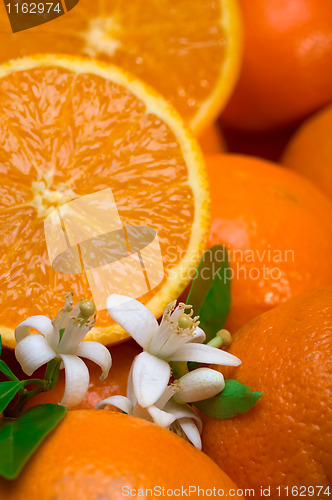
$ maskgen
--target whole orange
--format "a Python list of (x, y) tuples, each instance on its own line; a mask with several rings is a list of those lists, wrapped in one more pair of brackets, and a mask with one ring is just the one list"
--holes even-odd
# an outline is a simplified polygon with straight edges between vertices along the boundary
[(332, 199), (332, 144), (331, 140), (332, 132), (332, 106), (329, 106), (305, 122), (300, 128), (291, 140), (283, 156), (282, 163), (293, 170), (298, 172), (308, 178), (320, 188)]
[[(255, 390), (264, 393), (251, 411), (228, 420), (205, 419), (203, 430), (203, 449), (235, 480), (240, 488), (254, 488), (258, 497), (261, 487), (271, 487), (270, 499), (300, 496), (301, 492), (316, 499), (328, 498), (326, 487), (332, 484), (332, 410), (331, 406), (332, 376), (332, 287), (319, 290), (313, 290), (293, 299), (254, 319), (236, 333), (230, 351), (242, 360), (242, 365), (236, 369), (222, 369), (227, 378), (235, 378)], [(325, 488), (320, 493), (317, 485)]]
[(223, 244), (228, 248), (233, 273), (232, 286), (232, 305), (227, 327), (233, 332), (252, 318), (290, 298), (313, 288), (332, 285), (332, 202), (307, 180), (288, 170), (266, 161), (255, 158), (235, 155), (215, 155), (205, 157), (211, 184), (212, 208), (212, 226), (208, 245)]
[[(125, 395), (129, 371), (134, 357), (140, 353), (141, 349), (132, 339), (119, 345), (111, 346), (110, 350), (112, 358), (112, 367), (106, 380), (100, 381), (101, 370), (99, 366), (88, 360), (84, 360), (88, 366), (90, 377), (89, 389), (83, 401), (78, 405), (73, 408), (73, 410), (84, 409), (91, 409), (95, 407), (99, 401), (114, 395)], [(61, 370), (57, 383), (51, 391), (40, 393), (30, 400), (27, 407), (34, 406), (38, 404), (49, 403), (58, 404), (62, 399), (65, 388), (65, 377), (64, 370)], [(29, 378), (24, 374), (15, 358), (14, 351), (5, 348), (1, 357), (21, 380)], [(43, 378), (45, 371), (45, 367), (40, 369), (33, 374), (32, 378)]]
[[(25, 467), (20, 477), (12, 482), (0, 480), (0, 497), (9, 500), (78, 500), (117, 500), (126, 497), (158, 498), (157, 489), (174, 490), (176, 495), (183, 497), (182, 488), (188, 492), (189, 487), (199, 487), (205, 490), (224, 489), (226, 493), (231, 489), (236, 491), (236, 486), (211, 459), (180, 437), (163, 428), (144, 420), (126, 415), (108, 411), (81, 410), (69, 412), (55, 430), (48, 437)], [(198, 499), (198, 495), (191, 491), (191, 496)], [(241, 498), (235, 494), (234, 498)]]
[(240, 0), (245, 34), (243, 64), (238, 84), (228, 105), (223, 114), (223, 121), (235, 128), (250, 131), (261, 131), (278, 128), (298, 121), (332, 100), (332, 39), (331, 35), (332, 15), (332, 1), (325, 0)]

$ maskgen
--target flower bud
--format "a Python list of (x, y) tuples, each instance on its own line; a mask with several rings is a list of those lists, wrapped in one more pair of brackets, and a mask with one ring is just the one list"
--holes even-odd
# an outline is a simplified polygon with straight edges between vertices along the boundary
[(186, 403), (199, 401), (211, 398), (220, 393), (224, 389), (225, 384), (223, 375), (218, 371), (208, 368), (198, 368), (181, 377), (178, 383), (179, 385), (179, 389), (174, 398), (180, 402), (184, 402)]

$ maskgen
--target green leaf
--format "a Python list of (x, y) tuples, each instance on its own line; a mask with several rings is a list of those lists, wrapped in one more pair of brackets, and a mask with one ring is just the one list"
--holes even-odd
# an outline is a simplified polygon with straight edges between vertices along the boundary
[(193, 307), (195, 314), (200, 315), (200, 327), (206, 332), (206, 342), (210, 341), (221, 328), (223, 328), (231, 306), (231, 271), (228, 260), (228, 253), (226, 247), (221, 245), (215, 245), (205, 252), (198, 268), (187, 300)]
[(23, 386), (24, 384), (23, 382), (15, 381), (6, 381), (0, 383), (0, 413), (2, 413), (15, 396)]
[(63, 328), (59, 330), (59, 343), (62, 339), (63, 335), (65, 331), (65, 328)]
[(229, 379), (225, 379), (225, 388), (220, 394), (212, 398), (202, 401), (194, 403), (197, 408), (205, 414), (211, 417), (221, 419), (226, 419), (231, 418), (238, 414), (243, 414), (250, 410), (259, 399), (263, 393), (259, 392), (251, 392), (248, 386), (244, 386), (240, 381)]
[(0, 372), (1, 372), (8, 378), (13, 381), (19, 381), (19, 380), (14, 374), (11, 370), (3, 360), (0, 360)]
[(10, 418), (3, 418), (0, 425), (0, 475), (8, 479), (13, 479), (17, 477), (25, 464), (44, 439), (56, 426), (64, 416), (66, 412), (66, 408), (59, 405), (46, 404), (33, 407), (27, 410), (19, 417), (14, 419)]

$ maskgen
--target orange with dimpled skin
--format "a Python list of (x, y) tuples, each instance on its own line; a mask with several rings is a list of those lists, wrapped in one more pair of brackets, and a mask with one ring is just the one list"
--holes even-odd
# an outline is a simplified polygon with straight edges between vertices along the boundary
[[(55, 500), (74, 500), (78, 498), (86, 500), (121, 500), (130, 490), (134, 490), (131, 496), (146, 498), (158, 498), (158, 494), (150, 493), (156, 487), (179, 491), (200, 487), (204, 490), (223, 490), (228, 493), (231, 489), (235, 499), (243, 498), (236, 494), (237, 487), (210, 458), (180, 437), (150, 422), (123, 414), (101, 410), (81, 410), (68, 412), (58, 426), (45, 440), (27, 464), (18, 478), (12, 482), (0, 480), (0, 497), (9, 500)], [(197, 492), (192, 491), (192, 498), (199, 497)], [(149, 488), (150, 492), (144, 493)]]
[(240, 488), (254, 488), (256, 497), (260, 497), (260, 487), (271, 488), (270, 499), (277, 499), (301, 495), (321, 500), (330, 498), (332, 481), (332, 410), (331, 405), (332, 383), (332, 287), (314, 290), (294, 298), (272, 310), (265, 313), (249, 322), (234, 335), (230, 352), (242, 359), (242, 365), (235, 369), (219, 367), (225, 377), (238, 380), (255, 391), (262, 391), (263, 395), (249, 412), (227, 420), (204, 418), (203, 435), (203, 450), (221, 466), (237, 483)]
[(282, 157), (282, 162), (285, 166), (307, 178), (316, 185), (332, 199), (332, 145), (331, 141), (332, 131), (332, 106), (330, 105), (302, 124), (301, 126), (291, 139)]
[(296, 174), (275, 164), (256, 158), (237, 155), (212, 155), (205, 158), (210, 181), (212, 204), (212, 226), (208, 245), (225, 244), (229, 250), (234, 275), (231, 286), (232, 294), (232, 308), (226, 325), (233, 333), (250, 319), (296, 295), (316, 287), (332, 285), (332, 267), (331, 263), (332, 247), (332, 202), (310, 182)]
[(239, 3), (242, 13), (244, 32), (244, 48), (242, 68), (237, 86), (222, 116), (224, 123), (234, 128), (251, 132), (257, 132), (281, 128), (298, 122), (332, 100), (332, 39), (331, 35), (332, 15), (332, 1), (325, 0), (240, 0)]

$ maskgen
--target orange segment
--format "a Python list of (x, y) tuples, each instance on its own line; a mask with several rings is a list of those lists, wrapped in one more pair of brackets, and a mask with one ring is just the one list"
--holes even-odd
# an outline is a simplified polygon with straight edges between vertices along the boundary
[(134, 0), (130, 2), (119, 0), (115, 2), (80, 0), (79, 4), (68, 13), (40, 27), (12, 34), (9, 25), (4, 6), (0, 5), (0, 48), (0, 61), (41, 52), (52, 52), (86, 56), (101, 59), (118, 65), (131, 72), (155, 88), (167, 98), (190, 124), (197, 133), (216, 118), (226, 102), (235, 84), (239, 69), (241, 46), (241, 34), (238, 10), (235, 0), (202, 0), (191, 2), (184, 0), (156, 2), (152, 0)]
[(25, 205), (29, 201), (31, 201), (32, 197), (31, 189), (30, 191), (27, 186), (18, 183), (11, 180), (10, 179), (6, 180), (2, 177), (0, 180), (0, 210), (13, 206)]
[[(191, 272), (198, 263), (206, 244), (209, 218), (209, 196), (203, 161), (196, 143), (174, 110), (161, 98), (138, 81), (112, 66), (85, 60), (50, 55), (43, 57), (25, 58), (0, 66), (0, 170), (6, 173), (7, 182), (0, 181), (0, 221), (3, 231), (0, 246), (0, 287), (3, 292), (0, 315), (0, 330), (5, 345), (14, 346), (13, 328), (26, 317), (36, 314), (45, 314), (51, 317), (62, 307), (65, 293), (72, 290), (76, 296), (92, 297), (86, 274), (58, 272), (51, 267), (47, 250), (44, 231), (44, 219), (55, 209), (77, 198), (111, 188), (123, 226), (148, 226), (157, 232), (162, 253), (165, 276), (162, 282), (140, 299), (158, 316), (170, 300), (177, 297), (189, 281)], [(111, 319), (105, 311), (100, 311), (96, 326), (87, 336), (107, 344), (123, 339), (126, 335), (118, 325), (111, 324)]]
[(3, 116), (3, 120), (1, 124), (1, 137), (0, 160), (0, 175), (2, 179), (16, 180), (16, 182), (21, 183), (23, 178), (28, 177), (32, 175), (36, 176), (36, 171), (33, 165), (27, 156), (27, 152), (22, 149), (22, 144), (19, 137), (11, 129), (6, 119)]

